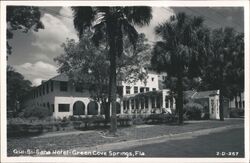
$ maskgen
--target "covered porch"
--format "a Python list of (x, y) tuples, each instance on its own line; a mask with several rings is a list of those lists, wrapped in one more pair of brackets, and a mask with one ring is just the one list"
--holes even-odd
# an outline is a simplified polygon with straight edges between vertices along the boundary
[(146, 114), (144, 115), (158, 113), (156, 114), (164, 113), (168, 113), (166, 112), (172, 113), (172, 112), (175, 108), (175, 100), (172, 96), (171, 98), (170, 92), (167, 88), (163, 90), (146, 92), (135, 94), (123, 96), (123, 97), (120, 102), (121, 104), (121, 114)]

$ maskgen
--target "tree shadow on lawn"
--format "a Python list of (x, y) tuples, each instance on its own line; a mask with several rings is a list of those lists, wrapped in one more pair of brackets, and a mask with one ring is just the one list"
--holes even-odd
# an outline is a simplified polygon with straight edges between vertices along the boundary
[(17, 132), (7, 132), (7, 138), (18, 138), (31, 137), (38, 136), (44, 133), (43, 132), (43, 131), (28, 132), (24, 131), (25, 132), (19, 132), (21, 131)]

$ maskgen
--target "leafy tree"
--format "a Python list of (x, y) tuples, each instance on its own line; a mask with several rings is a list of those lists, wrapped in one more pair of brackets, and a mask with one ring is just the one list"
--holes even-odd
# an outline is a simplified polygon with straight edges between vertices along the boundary
[(116, 83), (117, 85), (116, 77), (117, 57), (120, 57), (123, 51), (123, 41), (124, 35), (127, 35), (130, 41), (135, 45), (138, 35), (133, 25), (139, 25), (141, 26), (149, 23), (152, 17), (151, 12), (151, 7), (73, 7), (74, 15), (74, 25), (76, 29), (79, 33), (79, 37), (81, 37), (83, 33), (84, 29), (91, 27), (94, 30), (93, 41), (98, 45), (104, 38), (107, 43), (109, 51), (110, 69), (109, 75), (110, 77), (109, 83), (110, 85), (109, 89), (110, 95), (110, 100), (112, 108), (111, 127), (111, 131), (114, 135), (117, 129), (116, 108)]
[(155, 31), (162, 39), (155, 44), (153, 51), (153, 55), (151, 61), (152, 67), (158, 71), (165, 72), (171, 77), (175, 77), (177, 79), (176, 83), (176, 87), (177, 97), (176, 104), (179, 116), (179, 124), (183, 124), (183, 92), (184, 88), (183, 84), (184, 77), (193, 78), (200, 75), (200, 63), (202, 59), (202, 55), (206, 53), (206, 43), (208, 31), (207, 29), (203, 27), (203, 18), (199, 17), (195, 17), (191, 18), (184, 13), (180, 13), (175, 16), (171, 16), (170, 20), (156, 27)]
[(224, 120), (223, 98), (226, 97), (231, 98), (235, 96), (244, 90), (244, 38), (243, 34), (238, 34), (234, 29), (230, 28), (224, 28), (226, 29), (219, 28), (221, 29), (216, 29), (212, 31), (211, 36), (211, 41), (209, 57), (207, 57), (203, 68), (205, 73), (201, 76), (202, 80), (201, 86), (206, 89), (220, 89), (220, 120)]
[[(109, 120), (108, 93), (109, 77), (109, 69), (110, 63), (108, 57), (108, 50), (104, 44), (97, 49), (93, 42), (89, 41), (93, 34), (91, 31), (86, 31), (83, 36), (78, 43), (73, 40), (68, 40), (61, 45), (64, 49), (64, 53), (54, 59), (58, 63), (59, 67), (58, 71), (61, 73), (65, 73), (68, 74), (73, 83), (78, 86), (87, 88), (90, 90), (92, 98), (102, 103), (105, 111), (105, 118)], [(147, 62), (151, 56), (150, 49), (150, 45), (146, 43), (147, 39), (146, 39), (144, 34), (141, 34), (138, 36), (137, 47), (135, 50), (132, 44), (128, 40), (128, 38), (125, 38), (124, 45), (125, 49), (121, 56), (121, 60), (117, 61), (117, 75), (118, 81), (124, 81), (132, 83), (137, 81), (146, 79), (147, 73), (141, 71), (142, 67), (147, 66)]]
[[(19, 30), (20, 31), (24, 33), (26, 33), (31, 29), (35, 31), (38, 31), (38, 29), (43, 29), (44, 27), (41, 21), (40, 20), (41, 14), (38, 7), (28, 6), (7, 6), (7, 40), (14, 38), (13, 37), (13, 31)], [(7, 41), (7, 54), (11, 54), (12, 50), (12, 48)]]
[(31, 83), (29, 80), (25, 80), (22, 74), (21, 74), (17, 72), (10, 66), (8, 66), (7, 69), (7, 110), (9, 111), (13, 111), (14, 115), (15, 114), (21, 110), (18, 110), (23, 99), (31, 89)]

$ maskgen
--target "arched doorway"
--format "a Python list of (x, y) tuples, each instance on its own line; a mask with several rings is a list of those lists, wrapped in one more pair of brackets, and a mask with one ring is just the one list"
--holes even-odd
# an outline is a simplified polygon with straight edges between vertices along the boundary
[(98, 113), (98, 103), (96, 101), (93, 101), (89, 102), (89, 103), (87, 107), (88, 115), (97, 115)]
[(74, 103), (73, 108), (73, 115), (85, 115), (85, 105), (82, 101), (78, 101)]

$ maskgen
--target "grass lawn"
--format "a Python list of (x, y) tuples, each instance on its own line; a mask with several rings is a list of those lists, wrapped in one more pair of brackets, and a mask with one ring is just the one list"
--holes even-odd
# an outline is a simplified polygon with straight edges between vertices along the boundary
[(41, 150), (59, 150), (64, 149), (62, 150), (72, 149), (78, 147), (89, 147), (97, 145), (116, 142), (130, 140), (141, 139), (155, 137), (163, 135), (180, 133), (200, 130), (201, 129), (206, 129), (220, 127), (229, 125), (233, 125), (240, 124), (244, 125), (244, 119), (228, 119), (224, 121), (209, 120), (209, 121), (190, 121), (185, 122), (185, 124), (180, 126), (176, 125), (163, 124), (159, 125), (144, 125), (121, 128), (118, 129), (118, 132), (121, 133), (119, 136), (111, 138), (103, 137), (103, 134), (100, 132), (105, 132), (105, 130), (95, 130), (92, 132), (84, 132), (79, 134), (63, 135), (63, 133), (67, 133), (71, 131), (62, 132), (62, 135), (57, 136), (43, 137), (30, 137), (8, 138), (7, 141), (7, 152), (8, 156), (28, 155), (23, 153), (19, 154), (14, 154), (13, 151), (14, 150), (26, 151), (27, 149), (34, 150), (38, 149)]

